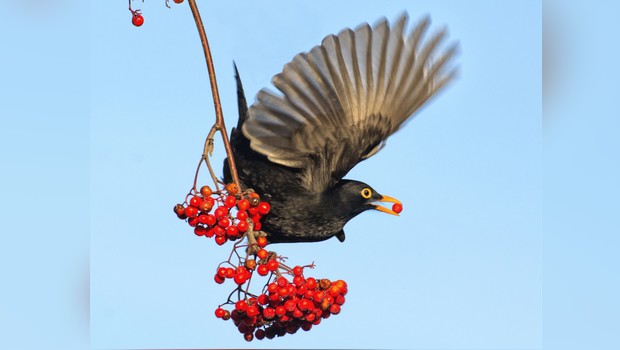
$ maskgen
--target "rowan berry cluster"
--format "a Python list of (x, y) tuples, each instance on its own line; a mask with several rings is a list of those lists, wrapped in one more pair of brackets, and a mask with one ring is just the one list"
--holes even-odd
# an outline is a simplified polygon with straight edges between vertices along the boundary
[[(276, 336), (282, 336), (295, 333), (300, 329), (308, 331), (322, 320), (339, 313), (344, 302), (347, 291), (347, 283), (341, 280), (333, 281), (326, 279), (304, 278), (302, 266), (295, 266), (288, 274), (292, 275), (292, 281), (282, 275), (273, 274), (274, 279), (265, 286), (262, 294), (241, 299), (235, 302), (231, 312), (220, 306), (215, 311), (215, 316), (224, 320), (232, 319), (239, 332), (244, 335), (245, 340), (250, 341), (255, 338), (261, 340), (265, 338), (272, 339)], [(216, 276), (220, 274), (221, 268)]]
[(215, 241), (218, 245), (222, 245), (229, 241), (235, 241), (243, 237), (244, 233), (249, 230), (250, 221), (253, 225), (253, 230), (257, 231), (261, 229), (261, 218), (270, 212), (270, 203), (260, 201), (260, 196), (253, 191), (248, 194), (240, 193), (235, 184), (228, 184), (225, 190), (215, 194), (209, 186), (203, 186), (198, 193), (193, 194), (185, 203), (175, 205), (174, 210), (179, 219), (186, 220), (189, 225), (194, 228), (194, 233), (198, 236), (203, 236), (209, 238), (215, 237)]
[[(213, 278), (217, 284), (223, 284), (228, 280), (233, 280), (235, 287), (226, 301), (215, 310), (216, 317), (226, 320), (232, 319), (237, 328), (247, 341), (296, 333), (300, 328), (307, 331), (331, 315), (338, 314), (345, 300), (344, 296), (347, 292), (347, 285), (343, 280), (332, 281), (325, 279), (305, 278), (303, 272), (305, 267), (314, 268), (313, 264), (291, 268), (284, 264), (284, 259), (275, 252), (265, 249), (268, 241), (261, 229), (261, 218), (270, 212), (270, 205), (260, 199), (259, 195), (252, 191), (240, 191), (236, 185), (232, 183), (226, 185), (223, 190), (214, 192), (209, 186), (202, 186), (199, 191), (194, 188), (186, 198), (185, 203), (174, 205), (174, 211), (178, 218), (186, 221), (197, 236), (210, 238), (214, 237), (217, 244), (222, 245), (229, 241), (234, 242), (229, 258), (219, 265)], [(250, 286), (253, 279), (265, 277), (261, 293), (250, 293)], [(230, 306), (231, 311), (225, 309), (226, 305)]]

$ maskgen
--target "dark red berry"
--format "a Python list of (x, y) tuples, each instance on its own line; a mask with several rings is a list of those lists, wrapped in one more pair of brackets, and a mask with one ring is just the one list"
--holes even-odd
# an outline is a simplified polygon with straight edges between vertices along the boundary
[(184, 215), (185, 210), (185, 206), (184, 208), (183, 204), (176, 204), (173, 209), (175, 213), (177, 216), (181, 216)]
[(259, 340), (261, 340), (265, 338), (266, 334), (264, 330), (262, 329), (257, 329), (255, 333), (255, 338)]

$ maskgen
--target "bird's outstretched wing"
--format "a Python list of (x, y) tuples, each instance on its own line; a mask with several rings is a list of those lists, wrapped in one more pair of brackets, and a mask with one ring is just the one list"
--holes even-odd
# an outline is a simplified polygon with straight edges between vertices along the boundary
[(281, 94), (262, 89), (257, 96), (257, 101), (249, 108), (248, 117), (242, 127), (242, 132), (249, 140), (252, 149), (266, 156), (274, 163), (300, 169), (302, 185), (311, 191), (321, 192), (331, 187), (359, 162), (375, 154), (383, 145), (384, 141), (455, 75), (455, 70), (450, 64), (450, 60), (455, 54), (458, 45), (453, 44), (437, 53), (447, 33), (444, 29), (424, 40), (424, 35), (430, 24), (428, 16), (419, 21), (407, 36), (404, 32), (408, 17), (403, 13), (390, 28), (385, 18), (372, 27), (365, 23), (354, 30), (346, 29), (335, 35), (327, 36), (320, 45), (296, 56), (271, 80)]

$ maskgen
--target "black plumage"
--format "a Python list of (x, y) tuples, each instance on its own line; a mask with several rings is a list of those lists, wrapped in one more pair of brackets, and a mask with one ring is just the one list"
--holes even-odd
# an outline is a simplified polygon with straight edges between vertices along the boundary
[[(406, 37), (404, 31), (408, 15), (402, 14), (391, 28), (384, 18), (372, 28), (367, 24), (326, 37), (319, 46), (295, 56), (272, 81), (281, 94), (264, 89), (257, 94), (257, 101), (248, 109), (240, 78), (236, 70), (240, 120), (231, 133), (231, 142), (242, 187), (252, 188), (271, 204), (271, 212), (265, 216), (261, 230), (267, 233), (270, 242), (306, 242), (321, 241), (335, 236), (344, 242), (344, 225), (355, 216), (369, 209), (376, 209), (392, 214), (396, 213), (375, 203), (380, 201), (399, 202), (393, 198), (381, 195), (366, 183), (342, 179), (353, 166), (380, 151), (389, 136), (397, 130), (426, 102), (454, 77), (456, 71), (450, 64), (458, 46), (454, 44), (435, 54), (447, 32), (442, 29), (424, 41), (424, 34), (430, 23), (428, 17), (420, 20)], [(224, 175), (226, 182), (231, 181), (229, 167), (225, 161)]]

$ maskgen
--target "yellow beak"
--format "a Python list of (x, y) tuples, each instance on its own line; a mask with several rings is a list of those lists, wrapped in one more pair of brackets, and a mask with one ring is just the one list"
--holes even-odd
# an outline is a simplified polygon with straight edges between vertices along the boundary
[[(387, 213), (393, 215), (399, 216), (399, 214), (392, 210), (388, 208), (378, 205), (373, 205), (375, 210), (376, 210)], [(381, 202), (388, 202), (402, 204), (400, 201), (392, 197), (388, 196), (382, 196), (382, 198), (378, 201)]]

